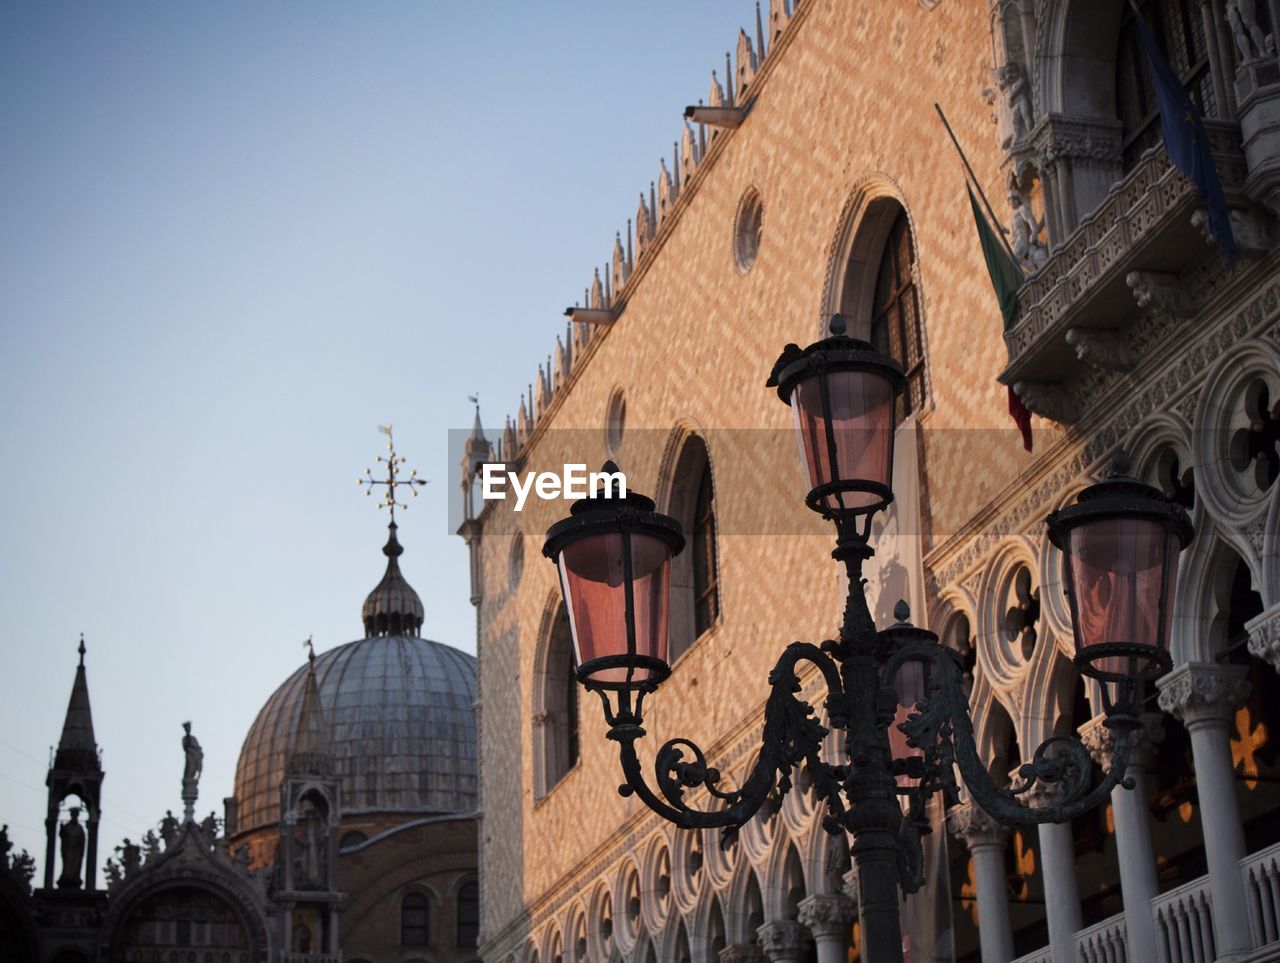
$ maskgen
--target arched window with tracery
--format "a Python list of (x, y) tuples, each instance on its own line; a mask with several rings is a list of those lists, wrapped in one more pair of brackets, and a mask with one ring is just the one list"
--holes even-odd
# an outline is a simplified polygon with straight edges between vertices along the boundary
[(535, 770), (536, 794), (539, 799), (552, 789), (576, 765), (579, 755), (579, 720), (578, 687), (574, 674), (574, 655), (567, 611), (561, 601), (553, 618), (543, 651), (542, 662), (537, 671), (534, 714), (535, 726), (535, 745), (538, 751), (538, 765)]
[(430, 930), (430, 909), (428, 897), (420, 892), (411, 892), (404, 896), (401, 903), (401, 946), (425, 946), (429, 944)]
[(924, 356), (921, 332), (919, 304), (915, 275), (915, 249), (906, 212), (899, 206), (897, 215), (893, 222), (883, 248), (877, 273), (871, 323), (871, 342), (880, 351), (897, 359), (907, 374), (908, 390), (903, 397), (903, 416), (922, 408), (924, 400)]
[(839, 288), (832, 291), (826, 307), (847, 317), (849, 334), (870, 342), (879, 350), (894, 357), (907, 373), (908, 385), (898, 413), (904, 417), (924, 409), (929, 395), (917, 253), (909, 216), (887, 184), (877, 183), (864, 188), (851, 200), (834, 248), (842, 260)]
[[(1203, 117), (1220, 113), (1216, 101), (1204, 21), (1199, 0), (1137, 0), (1138, 11)], [(1117, 113), (1122, 124), (1123, 168), (1126, 172), (1132, 169), (1143, 152), (1161, 142), (1160, 118), (1154, 83), (1132, 5), (1125, 3), (1123, 8), (1116, 62), (1115, 84)]]
[(702, 438), (692, 434), (683, 443), (673, 474), (667, 511), (680, 522), (688, 540), (686, 550), (672, 560), (668, 658), (673, 662), (701, 636), (718, 622), (720, 615), (715, 487), (707, 447)]

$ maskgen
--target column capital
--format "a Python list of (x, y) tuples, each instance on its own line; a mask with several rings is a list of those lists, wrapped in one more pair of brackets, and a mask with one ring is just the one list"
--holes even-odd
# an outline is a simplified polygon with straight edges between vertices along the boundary
[(965, 843), (971, 852), (977, 847), (988, 846), (1004, 846), (1010, 833), (1010, 829), (998, 821), (971, 800), (962, 804), (952, 807), (947, 814), (947, 822), (950, 832)]
[(1245, 701), (1250, 691), (1250, 685), (1246, 678), (1248, 669), (1240, 665), (1221, 665), (1214, 663), (1188, 663), (1178, 667), (1157, 682), (1160, 692), (1158, 701), (1161, 709), (1180, 719), (1189, 731), (1202, 726), (1228, 724), (1239, 706)]
[(804, 898), (799, 904), (798, 921), (806, 927), (815, 940), (834, 937), (843, 937), (848, 934), (852, 923), (857, 915), (856, 905), (849, 897), (842, 894), (816, 894)]
[(803, 948), (810, 938), (807, 929), (798, 921), (777, 920), (763, 924), (757, 932), (767, 960), (785, 960), (798, 959)]
[(842, 891), (853, 903), (856, 907), (858, 904), (858, 881), (856, 867), (852, 867), (842, 875)]
[(720, 952), (717, 963), (765, 963), (764, 952), (758, 944), (734, 944), (728, 946)]
[(1248, 651), (1255, 656), (1269, 663), (1280, 673), (1280, 603), (1245, 623), (1249, 638), (1248, 643)]
[[(1161, 713), (1143, 713), (1139, 719), (1139, 725), (1130, 738), (1129, 768), (1147, 771), (1154, 765), (1157, 750), (1164, 735)], [(1079, 728), (1080, 739), (1096, 762), (1105, 770), (1111, 769), (1114, 752), (1114, 732), (1105, 725), (1105, 716), (1098, 715)]]

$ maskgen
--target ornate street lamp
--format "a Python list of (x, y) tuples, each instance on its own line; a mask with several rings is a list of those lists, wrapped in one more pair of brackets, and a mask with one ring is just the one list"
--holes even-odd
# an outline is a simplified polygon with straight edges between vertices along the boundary
[[(977, 749), (958, 655), (940, 644), (935, 634), (911, 625), (905, 602), (895, 609), (896, 624), (877, 632), (865, 595), (861, 567), (874, 553), (869, 537), (872, 517), (890, 504), (895, 402), (906, 383), (899, 365), (846, 333), (839, 314), (831, 322), (831, 336), (804, 349), (788, 344), (768, 381), (793, 410), (808, 486), (807, 506), (833, 521), (838, 535), (833, 557), (847, 566), (849, 589), (840, 637), (818, 645), (796, 642), (786, 647), (771, 673), (760, 756), (740, 787), (727, 788), (700, 748), (686, 738), (669, 739), (656, 753), (653, 789), (646, 779), (634, 744), (643, 737), (642, 702), (667, 676), (666, 631), (671, 557), (684, 547), (678, 523), (653, 511), (653, 501), (632, 493), (621, 499), (601, 492), (574, 505), (571, 516), (551, 527), (543, 552), (558, 565), (578, 660), (577, 679), (602, 699), (610, 738), (618, 742), (625, 781), (618, 789), (683, 828), (720, 827), (731, 833), (751, 818), (772, 794), (790, 790), (792, 769), (804, 763), (826, 808), (825, 829), (853, 835), (863, 947), (871, 963), (902, 961), (899, 898), (923, 884), (922, 835), (930, 830), (924, 806), (938, 791), (958, 792), (957, 768), (970, 798), (998, 820), (1011, 825), (1066, 821), (1094, 807), (1125, 780), (1130, 743), (1138, 724), (1140, 685), (1169, 670), (1168, 631), (1178, 554), (1193, 535), (1186, 513), (1159, 492), (1125, 475), (1125, 466), (1048, 519), (1050, 538), (1064, 552), (1079, 671), (1102, 682), (1106, 726), (1114, 736), (1113, 765), (1091, 789), (1092, 759), (1078, 738), (1054, 737), (1040, 746), (1007, 789), (995, 784)], [(816, 666), (826, 685), (825, 709), (831, 725), (846, 734), (842, 760), (823, 760), (820, 749), (827, 733), (801, 692), (797, 668), (804, 661)], [(1055, 804), (1031, 807), (1022, 800), (1037, 782), (1061, 788)], [(700, 788), (712, 797), (712, 809), (692, 809), (685, 795)]]

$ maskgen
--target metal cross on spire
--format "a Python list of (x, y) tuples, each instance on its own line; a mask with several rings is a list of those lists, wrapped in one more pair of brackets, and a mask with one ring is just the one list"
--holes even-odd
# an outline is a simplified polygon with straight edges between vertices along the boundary
[(378, 456), (377, 462), (386, 466), (387, 477), (382, 479), (374, 478), (370, 469), (366, 468), (364, 476), (358, 479), (358, 485), (366, 488), (366, 495), (371, 496), (376, 486), (384, 486), (386, 490), (376, 507), (388, 509), (391, 521), (394, 525), (394, 518), (396, 507), (407, 510), (408, 505), (404, 502), (397, 500), (397, 487), (407, 486), (414, 497), (418, 497), (417, 487), (427, 485), (427, 480), (418, 479), (416, 470), (411, 471), (407, 478), (399, 477), (405, 458), (397, 454), (394, 447), (392, 425), (378, 425), (378, 430), (388, 437), (386, 456)]

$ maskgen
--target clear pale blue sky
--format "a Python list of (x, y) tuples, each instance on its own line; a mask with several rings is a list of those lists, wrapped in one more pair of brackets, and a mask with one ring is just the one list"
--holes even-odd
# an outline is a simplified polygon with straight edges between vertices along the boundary
[(200, 811), (221, 810), (244, 734), (263, 701), (300, 662), (309, 633), (322, 650), (361, 636), (358, 606), (381, 575), (384, 522), (354, 484), (384, 442), (374, 426), (391, 419), (408, 462), (433, 481), (402, 521), (403, 569), (426, 603), (425, 635), (475, 651), (462, 542), (447, 532), (448, 430), (470, 425), (469, 393), (479, 389), (487, 425), (499, 424), (564, 326), (560, 310), (579, 296), (680, 131), (680, 108), (698, 99), (754, 10), (748, 0), (539, 3), (11, 3), (0, 6), (0, 641), (0, 817), (18, 843), (43, 860), (44, 775), (72, 682), (79, 632), (86, 633), (93, 710), (106, 773), (102, 857), (179, 805), (181, 721), (190, 719), (207, 752)]

